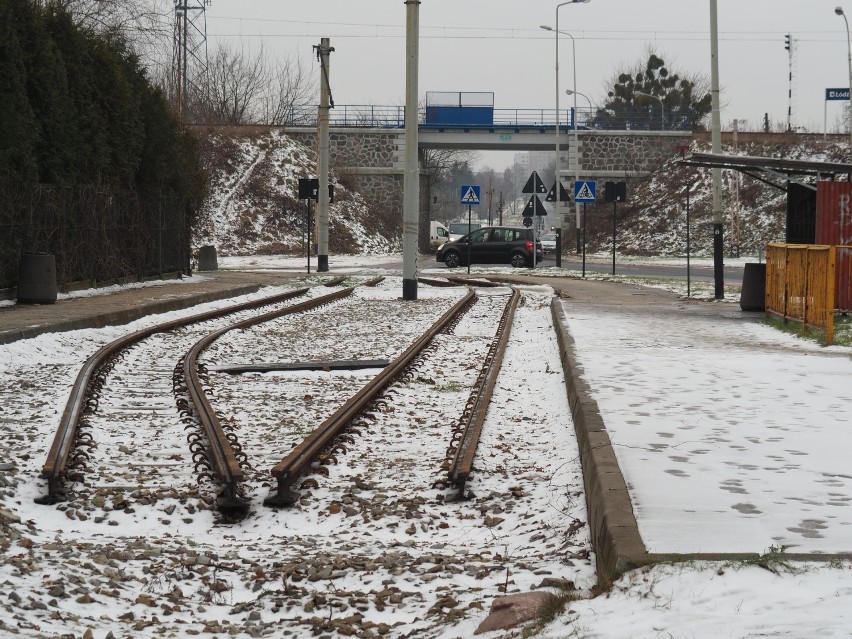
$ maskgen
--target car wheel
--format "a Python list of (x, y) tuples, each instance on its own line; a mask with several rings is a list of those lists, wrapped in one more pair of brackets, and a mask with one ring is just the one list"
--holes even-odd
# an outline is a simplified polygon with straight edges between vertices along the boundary
[(514, 253), (511, 257), (510, 264), (511, 262), (512, 267), (518, 268), (522, 268), (526, 266), (526, 259), (524, 255), (520, 253)]
[(458, 253), (451, 251), (444, 256), (444, 261), (445, 265), (449, 268), (457, 268), (460, 264), (460, 258)]

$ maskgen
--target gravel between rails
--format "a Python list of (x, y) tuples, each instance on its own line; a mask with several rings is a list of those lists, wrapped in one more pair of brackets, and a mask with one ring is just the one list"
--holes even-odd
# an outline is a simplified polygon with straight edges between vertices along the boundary
[[(526, 288), (468, 487), (473, 496), (464, 502), (448, 502), (449, 493), (432, 486), (449, 427), (476, 374), (462, 363), (492, 338), (501, 288), (482, 294), (484, 299), (418, 363), (412, 378), (394, 387), (392, 409), (378, 410), (323, 478), (290, 510), (262, 508), (264, 460), (250, 479), (253, 509), (241, 524), (223, 525), (176, 482), (176, 497), (163, 497), (145, 507), (140, 496), (129, 509), (83, 503), (44, 507), (31, 502), (43, 489), (38, 473), (54, 417), (76, 372), (74, 366), (116, 331), (79, 331), (61, 340), (49, 335), (4, 347), (0, 383), (19, 392), (0, 422), (9, 461), (0, 464), (0, 581), (6, 594), (0, 596), (0, 635), (29, 637), (79, 636), (104, 637), (265, 636), (470, 637), (497, 594), (574, 584), (587, 589), (594, 583), (580, 471), (550, 317), (550, 288)], [(363, 383), (365, 371), (232, 376), (211, 372), (215, 401), (229, 407), (241, 442), (254, 454), (265, 455), (264, 438), (296, 439), (284, 426), (319, 419), (323, 405)], [(365, 322), (354, 308), (349, 321), (339, 320), (343, 334), (291, 334), (293, 358), (341, 352), (342, 344), (353, 343), (352, 357), (391, 355), (462, 294), (462, 290), (423, 288), (416, 304), (402, 304), (398, 298), (399, 280), (390, 278), (362, 301), (375, 305), (380, 321)], [(224, 364), (238, 340), (255, 341), (264, 361), (283, 359), (283, 347), (248, 331), (228, 338), (206, 352), (207, 364)], [(290, 387), (302, 389), (301, 400), (287, 412), (278, 412), (267, 398)], [(115, 423), (116, 445), (133, 444), (132, 428)], [(129, 470), (128, 483), (157, 467), (160, 480), (169, 467), (150, 466)], [(176, 441), (162, 433), (155, 439), (167, 460)], [(144, 393), (137, 408), (154, 407)], [(368, 332), (356, 333), (356, 327), (373, 323)]]

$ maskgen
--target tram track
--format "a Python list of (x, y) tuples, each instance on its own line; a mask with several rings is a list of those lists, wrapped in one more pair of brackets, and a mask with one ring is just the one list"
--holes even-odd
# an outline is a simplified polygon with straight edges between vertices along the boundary
[[(84, 476), (69, 478), (67, 500), (49, 508), (30, 506), (27, 517), (39, 527), (28, 535), (52, 550), (41, 554), (45, 579), (98, 582), (102, 558), (134, 579), (113, 604), (134, 612), (139, 623), (150, 610), (136, 598), (167, 605), (184, 629), (203, 630), (193, 600), (207, 608), (221, 601), (242, 629), (249, 612), (291, 627), (296, 634), (322, 631), (333, 635), (339, 623), (367, 636), (380, 616), (408, 619), (405, 632), (427, 637), (461, 621), (470, 635), (477, 602), (494, 593), (537, 588), (550, 576), (589, 581), (584, 532), (571, 517), (584, 517), (577, 500), (582, 488), (562, 410), (529, 398), (564, 394), (552, 349), (548, 292), (525, 289), (472, 468), (461, 491), (443, 467), (456, 424), (482, 373), (510, 294), (507, 287), (477, 291), (478, 300), (452, 328), (437, 334), (404, 375), (388, 386), (377, 400), (359, 414), (333, 458), (312, 465), (292, 486), (298, 498), (287, 508), (264, 508), (263, 499), (278, 489), (270, 469), (331, 414), (369, 382), (466, 293), (464, 288), (423, 287), (415, 303), (400, 303), (398, 279), (372, 290), (361, 289), (335, 304), (223, 334), (200, 353), (196, 363), (207, 379), (203, 388), (220, 420), (236, 435), (248, 461), (238, 494), (245, 501), (246, 517), (229, 526), (216, 505), (223, 486), (194, 467), (170, 380), (174, 364), (204, 336), (194, 328), (179, 329), (174, 335), (156, 334), (118, 358), (103, 388), (89, 429), (94, 443)], [(30, 503), (45, 483), (37, 475), (59, 411), (74, 378), (73, 364), (120, 334), (117, 328), (68, 336), (82, 345), (57, 352), (55, 370), (45, 370), (62, 381), (46, 406), (35, 392), (8, 436), (20, 459), (32, 458), (17, 495)], [(375, 367), (345, 369), (316, 365), (329, 362), (376, 362)], [(35, 383), (41, 371), (17, 365), (29, 375), (21, 382)], [(348, 620), (346, 609), (364, 614), (363, 622)], [(224, 326), (224, 322), (204, 327), (204, 334)], [(36, 589), (32, 595), (47, 602), (49, 596)], [(183, 594), (174, 599), (175, 583)]]
[[(123, 358), (127, 357), (134, 346), (155, 335), (175, 334), (189, 326), (198, 325), (236, 314), (249, 312), (262, 307), (285, 303), (308, 292), (308, 287), (295, 290), (165, 322), (132, 332), (101, 347), (86, 360), (78, 374), (70, 392), (41, 472), (41, 477), (47, 480), (47, 494), (36, 499), (36, 503), (51, 504), (65, 500), (65, 480), (78, 478), (81, 470), (91, 457), (90, 452), (96, 445), (90, 431), (90, 419), (97, 412), (107, 378)], [(174, 345), (163, 349), (174, 352)], [(162, 360), (162, 350), (156, 359)]]
[[(208, 395), (213, 395), (207, 364), (201, 362), (201, 355), (227, 333), (248, 333), (256, 326), (268, 326), (283, 317), (306, 313), (351, 295), (352, 288), (245, 318), (211, 331), (190, 345), (172, 372), (172, 389), (186, 434), (188, 449), (157, 450), (156, 436), (174, 419), (173, 409), (162, 401), (164, 369), (158, 352), (177, 349), (177, 341), (161, 345), (148, 356), (134, 357), (114, 375), (123, 385), (124, 400), (105, 403), (109, 420), (148, 422), (148, 436), (139, 435), (139, 447), (150, 449), (143, 461), (135, 461), (135, 479), (122, 487), (143, 495), (143, 501), (156, 501), (161, 494), (178, 497), (175, 490), (145, 486), (171, 468), (184, 478), (167, 482), (197, 496), (209, 506), (213, 504), (227, 520), (237, 520), (248, 512), (251, 501), (244, 496), (242, 485), (254, 463), (244, 451), (232, 417), (222, 418)], [(336, 461), (335, 452), (346, 448), (346, 432), (388, 403), (393, 384), (412, 375), (412, 363), (431, 345), (436, 335), (453, 328), (478, 297), (472, 288), (385, 368), (370, 378), (352, 396), (271, 467), (274, 488), (262, 503), (271, 507), (290, 506), (300, 498), (293, 486), (307, 474), (323, 471), (326, 464)], [(137, 332), (104, 347), (84, 365), (68, 403), (76, 402), (78, 407), (67, 408), (41, 475), (48, 479), (49, 492), (39, 503), (54, 503), (65, 497), (57, 488), (64, 485), (67, 469), (91, 464), (91, 450), (110, 438), (106, 426), (93, 438), (89, 421), (97, 413), (106, 378), (128, 355), (130, 344), (149, 339), (159, 340), (198, 319), (209, 320), (209, 313)], [(448, 451), (443, 467), (449, 471), (449, 479), (463, 494), (500, 358), (493, 355), (505, 341), (519, 294), (515, 290), (497, 325), (496, 337), (489, 346), (473, 392), (460, 421), (468, 424), (455, 427), (449, 451), (461, 451), (453, 461)], [(190, 458), (197, 478), (205, 478), (216, 483), (215, 498), (205, 497), (185, 477)], [(65, 459), (60, 459), (57, 452), (73, 432), (74, 443)], [(109, 479), (114, 473), (102, 468), (102, 488), (122, 488)], [(305, 292), (299, 289), (274, 302), (288, 301)], [(81, 380), (87, 380), (88, 394), (79, 395)], [(65, 416), (80, 414), (75, 424)], [(268, 468), (268, 453), (260, 464)], [(64, 473), (52, 477), (57, 467)], [(114, 500), (113, 508), (123, 506)], [(280, 442), (275, 448), (286, 449)], [(69, 478), (79, 480), (77, 473)]]
[[(455, 476), (469, 476), (482, 422), (458, 416), (466, 394), (479, 399), (480, 417), (484, 417), (500, 361), (494, 356), (496, 344), (504, 347), (511, 325), (510, 319), (521, 295), (515, 290), (508, 296), (505, 292), (474, 296), (471, 290), (420, 336), (390, 365), (373, 376), (347, 374), (353, 393), (330, 415), (317, 414), (317, 427), (306, 432), (301, 410), (292, 421), (285, 415), (265, 415), (263, 419), (239, 426), (242, 448), (253, 451), (250, 457), (270, 461), (269, 449), (290, 450), (273, 468), (271, 484), (266, 470), (255, 473), (253, 492), (270, 488), (263, 504), (274, 507), (295, 506), (321, 484), (331, 471), (348, 476), (349, 451), (366, 447), (377, 460), (388, 459), (392, 454), (373, 441), (388, 416), (413, 414), (425, 398), (449, 394), (453, 399), (435, 399), (435, 421), (418, 419), (393, 437), (404, 441), (424, 439), (424, 448), (431, 450), (427, 482), (401, 482), (396, 489), (416, 494), (428, 489), (436, 476), (445, 475), (444, 486), (452, 481), (460, 496), (464, 490), (464, 481), (457, 482)], [(317, 376), (297, 376), (290, 372), (282, 372), (263, 387), (263, 375), (253, 375), (244, 383), (223, 378), (224, 387), (217, 392), (219, 413), (238, 416), (242, 404), (265, 405), (282, 389), (292, 397), (298, 397), (300, 380), (314, 380), (309, 386), (314, 393)], [(466, 467), (446, 463), (447, 447), (459, 448), (452, 443), (453, 425), (460, 421), (473, 431), (466, 438)], [(490, 317), (493, 333), (456, 336), (454, 331), (466, 312), (476, 315), (475, 325), (480, 325), (483, 317)], [(327, 374), (322, 378), (324, 384), (335, 383), (335, 377)], [(395, 460), (404, 467), (413, 460)], [(458, 339), (464, 340), (465, 348), (458, 348)], [(375, 478), (363, 477), (364, 481), (371, 482)]]

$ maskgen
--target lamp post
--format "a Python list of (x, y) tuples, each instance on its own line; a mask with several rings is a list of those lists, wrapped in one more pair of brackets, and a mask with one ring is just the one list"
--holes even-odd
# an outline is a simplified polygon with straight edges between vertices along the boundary
[(634, 91), (635, 95), (657, 99), (660, 103), (661, 107), (661, 129), (665, 131), (665, 107), (663, 99), (661, 97), (654, 95), (638, 91)]
[[(592, 103), (591, 99), (588, 96), (581, 92), (576, 91), (571, 89), (566, 89), (565, 94), (570, 96), (573, 95), (578, 95), (584, 98), (588, 102), (589, 106), (589, 112), (592, 113), (595, 108)], [(576, 112), (576, 106), (575, 108), (575, 114)]]
[[(718, 55), (718, 35), (717, 0), (710, 0), (711, 77), (711, 140), (713, 154), (721, 154), (720, 89)], [(712, 168), (712, 204), (714, 233), (713, 237), (714, 271), (714, 297), (719, 300), (724, 298), (723, 229), (722, 188), (721, 168)]]
[[(847, 36), (849, 75), (850, 97), (849, 107), (847, 113), (849, 119), (850, 135), (850, 144), (852, 144), (852, 43), (850, 43), (850, 36), (849, 23), (842, 7), (838, 6), (835, 9), (835, 13), (843, 18), (846, 26)], [(852, 153), (852, 146), (850, 146), (850, 153)]]
[[(559, 89), (559, 34), (567, 35), (572, 41), (573, 82), (576, 90), (576, 56), (575, 41), (573, 36), (559, 30), (559, 10), (562, 6), (579, 3), (587, 3), (591, 0), (570, 0), (557, 4), (555, 12), (555, 29), (545, 25), (541, 25), (542, 29), (555, 32), (555, 92), (556, 114), (555, 141), (555, 173), (557, 185), (559, 181), (559, 176), (561, 163), (560, 158), (559, 126), (560, 118), (559, 100), (560, 96)], [(575, 181), (579, 181), (579, 159), (578, 138), (576, 124), (576, 93), (574, 103), (575, 123), (574, 121), (575, 163)], [(579, 205), (575, 204), (575, 211), (578, 251), (579, 253), (580, 232), (581, 222)], [(561, 266), (561, 247), (557, 253), (557, 266)], [(557, 206), (558, 207), (560, 188), (555, 189)], [(560, 216), (560, 230), (564, 226), (562, 216)]]

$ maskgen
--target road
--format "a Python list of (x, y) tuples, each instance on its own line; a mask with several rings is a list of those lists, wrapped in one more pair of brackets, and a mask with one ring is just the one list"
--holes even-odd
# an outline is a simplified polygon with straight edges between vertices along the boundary
[[(616, 275), (643, 277), (656, 277), (680, 279), (687, 279), (687, 269), (685, 265), (657, 265), (621, 263), (616, 260)], [(710, 282), (714, 280), (713, 268), (708, 266), (698, 266), (692, 265), (689, 270), (690, 279)], [(591, 261), (587, 259), (586, 264), (586, 272), (612, 274), (612, 261), (605, 262), (598, 259)], [(738, 266), (724, 267), (724, 280), (728, 283), (738, 283), (742, 281), (743, 273), (743, 268)], [(582, 260), (574, 256), (562, 256), (562, 268), (580, 271), (582, 270)], [(542, 264), (546, 266), (555, 266), (555, 256), (548, 255)]]

